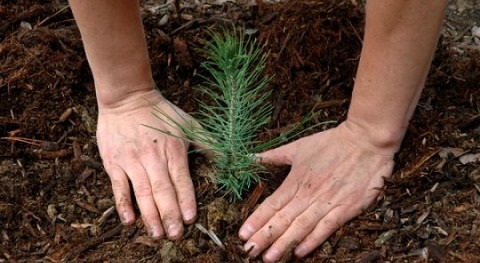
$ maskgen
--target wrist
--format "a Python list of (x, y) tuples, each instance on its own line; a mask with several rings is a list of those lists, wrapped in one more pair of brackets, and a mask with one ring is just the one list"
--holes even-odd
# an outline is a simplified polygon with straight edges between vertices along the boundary
[[(157, 90), (150, 86), (150, 88), (136, 89), (131, 88), (126, 92), (125, 92), (111, 100), (103, 101), (100, 100), (97, 94), (97, 99), (99, 114), (100, 115), (107, 113), (119, 113), (126, 112), (142, 108), (150, 108), (156, 105), (164, 100), (164, 97)], [(98, 95), (98, 88), (97, 93)]]
[(122, 105), (127, 101), (133, 98), (142, 96), (142, 94), (147, 94), (154, 91), (153, 84), (148, 85), (146, 84), (141, 84), (124, 86), (114, 85), (104, 85), (95, 83), (96, 91), (96, 96), (99, 109), (116, 108)]
[(136, 66), (132, 65), (123, 66), (119, 65), (114, 67), (110, 67), (109, 70), (98, 71), (93, 71), (97, 101), (99, 108), (115, 108), (123, 104), (125, 100), (150, 93), (155, 90), (150, 67), (149, 65), (142, 65), (140, 64)]
[(347, 118), (341, 125), (345, 131), (350, 135), (349, 137), (353, 139), (355, 144), (370, 151), (383, 155), (393, 156), (400, 148), (406, 129), (390, 129), (387, 127), (371, 125), (364, 123), (361, 121), (351, 118)]
[(152, 77), (152, 73), (148, 58), (148, 55), (141, 52), (130, 54), (127, 60), (123, 57), (117, 58), (109, 58), (107, 63), (94, 63), (90, 62), (92, 73), (94, 78), (97, 100), (99, 107), (115, 107), (126, 99), (136, 94), (140, 94), (150, 92), (153, 90), (155, 85)]

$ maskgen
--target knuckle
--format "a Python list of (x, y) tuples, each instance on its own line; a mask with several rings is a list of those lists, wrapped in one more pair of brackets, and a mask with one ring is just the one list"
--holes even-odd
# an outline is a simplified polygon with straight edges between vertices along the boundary
[(173, 209), (168, 209), (160, 211), (160, 214), (162, 221), (166, 225), (174, 224), (179, 222), (181, 221), (181, 217), (179, 213)]
[(136, 156), (138, 152), (139, 152), (137, 147), (135, 146), (134, 142), (128, 142), (126, 143), (125, 143), (122, 149), (115, 154), (115, 158), (118, 159), (122, 156), (128, 158), (130, 158)]
[(265, 205), (272, 210), (276, 211), (280, 211), (280, 210), (283, 206), (281, 202), (276, 198), (272, 197), (274, 196), (269, 196), (265, 201)]
[(177, 157), (183, 154), (186, 154), (186, 145), (188, 145), (186, 142), (180, 139), (176, 138), (172, 138), (166, 142), (167, 146), (172, 153)]
[(123, 192), (114, 192), (115, 200), (115, 205), (118, 211), (122, 213), (126, 211), (131, 208), (132, 205), (131, 198)]
[(124, 190), (124, 184), (122, 180), (118, 179), (111, 179), (112, 188), (115, 194), (115, 192), (125, 191)]
[(329, 219), (325, 219), (321, 221), (323, 226), (327, 231), (332, 232), (339, 228), (342, 225), (336, 220)]
[(303, 216), (299, 216), (295, 221), (295, 227), (300, 230), (304, 231), (309, 230), (312, 228), (313, 228), (313, 221), (309, 215), (301, 215)]
[(151, 191), (156, 194), (160, 193), (162, 194), (166, 193), (170, 193), (174, 191), (169, 183), (165, 183), (164, 181), (159, 180), (154, 182), (153, 183)]
[(151, 196), (152, 194), (152, 189), (145, 181), (134, 186), (134, 191), (136, 196), (138, 197), (142, 197)]
[(186, 188), (190, 188), (192, 184), (191, 179), (189, 175), (188, 170), (182, 168), (173, 173), (175, 176), (173, 179), (176, 186), (183, 189)]
[(165, 142), (166, 146), (172, 149), (176, 149), (178, 148), (180, 144), (180, 140), (176, 138), (172, 138), (174, 137), (170, 138), (167, 138)]
[(279, 211), (281, 212), (278, 212), (275, 218), (275, 219), (279, 226), (282, 226), (287, 227), (291, 225), (293, 221), (293, 217), (291, 215), (284, 211)]
[(274, 242), (277, 238), (281, 228), (279, 227), (275, 227), (273, 223), (272, 225), (268, 225), (268, 227), (263, 228), (260, 233), (256, 238), (255, 242), (258, 246), (257, 248), (261, 250), (263, 250)]
[(158, 152), (158, 148), (162, 146), (162, 140), (160, 139), (155, 138), (153, 139), (145, 139), (142, 143), (142, 148), (141, 153), (144, 155), (148, 155), (153, 154)]

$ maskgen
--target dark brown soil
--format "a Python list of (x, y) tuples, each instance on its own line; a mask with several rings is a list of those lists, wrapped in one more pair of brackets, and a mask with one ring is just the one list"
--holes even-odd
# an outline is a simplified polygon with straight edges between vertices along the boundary
[[(182, 242), (154, 241), (147, 237), (139, 220), (134, 227), (123, 227), (115, 213), (109, 179), (102, 167), (95, 140), (96, 106), (93, 83), (84, 54), (78, 31), (66, 2), (58, 0), (0, 0), (0, 262), (66, 261), (71, 262), (257, 262), (244, 257), (236, 234), (244, 218), (280, 184), (288, 169), (272, 169), (272, 175), (266, 176), (265, 187), (258, 187), (242, 201), (231, 204), (206, 180), (207, 166), (202, 156), (190, 156), (191, 168), (199, 205), (199, 224), (213, 231), (226, 246), (223, 250), (194, 226), (189, 227)], [(475, 0), (452, 1), (426, 87), (397, 160), (393, 179), (387, 181), (385, 194), (374, 207), (346, 225), (304, 261), (317, 262), (480, 262), (480, 45), (476, 44), (470, 30), (480, 19), (480, 2)], [(142, 8), (155, 79), (165, 96), (188, 112), (195, 112), (195, 98), (203, 99), (195, 87), (201, 80), (196, 73), (204, 59), (198, 50), (208, 37), (208, 30), (236, 27), (244, 27), (266, 44), (270, 54), (267, 74), (276, 74), (272, 81), (274, 113), (271, 124), (259, 134), (260, 138), (281, 133), (315, 108), (318, 112), (312, 123), (327, 120), (344, 120), (360, 50), (363, 27), (363, 7), (355, 1), (292, 1), (283, 4), (247, 3), (200, 4), (179, 1), (169, 7), (155, 1), (145, 1)]]

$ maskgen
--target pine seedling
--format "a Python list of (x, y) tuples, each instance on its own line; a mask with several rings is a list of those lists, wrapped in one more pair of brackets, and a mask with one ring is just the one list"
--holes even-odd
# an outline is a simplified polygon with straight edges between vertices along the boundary
[[(215, 176), (214, 180), (219, 189), (224, 191), (235, 199), (242, 199), (242, 193), (252, 185), (260, 180), (259, 174), (263, 167), (256, 161), (255, 154), (277, 145), (292, 137), (294, 129), (268, 142), (255, 141), (257, 132), (268, 123), (272, 112), (272, 107), (266, 103), (270, 97), (270, 91), (266, 90), (269, 78), (262, 74), (265, 67), (267, 55), (263, 54), (262, 49), (255, 40), (247, 39), (240, 32), (235, 35), (226, 32), (224, 35), (212, 34), (212, 40), (206, 44), (204, 51), (208, 57), (207, 61), (202, 64), (210, 76), (205, 78), (205, 83), (198, 88), (209, 98), (210, 103), (199, 101), (198, 125), (183, 126), (158, 108), (153, 109), (157, 117), (163, 116), (167, 118), (167, 123), (181, 130), (186, 136), (186, 140), (201, 144), (212, 153)], [(306, 120), (297, 126), (303, 125)], [(158, 130), (164, 133), (168, 132)]]

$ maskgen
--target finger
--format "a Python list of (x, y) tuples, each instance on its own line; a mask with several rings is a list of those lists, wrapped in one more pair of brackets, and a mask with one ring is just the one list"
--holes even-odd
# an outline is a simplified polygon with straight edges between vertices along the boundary
[(336, 208), (332, 210), (323, 218), (319, 221), (312, 232), (299, 244), (295, 250), (295, 255), (298, 257), (303, 257), (307, 255), (323, 243), (332, 234), (339, 228), (347, 222), (359, 214), (362, 211), (359, 209), (352, 209), (352, 207), (341, 206)]
[(333, 207), (319, 202), (315, 202), (306, 209), (289, 225), (287, 230), (277, 239), (263, 255), (263, 260), (266, 262), (275, 262), (279, 260), (288, 250), (293, 248), (303, 240), (310, 234), (322, 217), (330, 211)]
[(147, 231), (149, 235), (155, 238), (160, 238), (165, 235), (158, 211), (157, 206), (154, 200), (151, 184), (149, 179), (147, 173), (142, 165), (138, 162), (130, 158), (128, 159), (132, 160), (127, 169), (125, 169), (132, 183), (137, 203), (144, 223)]
[(261, 153), (257, 154), (260, 163), (277, 165), (286, 164), (291, 165), (292, 163), (292, 157), (297, 144), (297, 142), (293, 142), (288, 144), (287, 144), (277, 148)]
[[(298, 190), (298, 183), (293, 179), (290, 179), (296, 177), (293, 175), (294, 171), (292, 171), (282, 184), (274, 193), (265, 200), (243, 224), (239, 231), (239, 237), (243, 240), (248, 240), (260, 229), (279, 211), (287, 204), (293, 199)], [(245, 250), (249, 250), (252, 245), (254, 246), (255, 244), (250, 243), (245, 244)]]
[(131, 225), (135, 220), (135, 214), (133, 210), (131, 197), (130, 192), (130, 188), (128, 178), (124, 171), (118, 166), (115, 165), (111, 167), (105, 167), (107, 172), (110, 177), (117, 211), (121, 220), (124, 225)]
[(145, 167), (151, 183), (152, 191), (156, 206), (160, 214), (161, 221), (167, 234), (170, 239), (175, 240), (181, 237), (183, 233), (183, 224), (181, 215), (174, 186), (172, 184), (169, 176), (167, 164), (165, 157), (160, 157), (156, 151), (143, 151), (147, 154), (143, 158)]
[(185, 223), (190, 224), (194, 222), (196, 217), (196, 204), (194, 187), (191, 179), (188, 164), (187, 153), (185, 149), (181, 144), (177, 147), (173, 147), (169, 151), (167, 155), (167, 162), (168, 168), (170, 175), (171, 180), (175, 189), (176, 194), (182, 216)]
[[(270, 220), (258, 231), (251, 237), (247, 243), (255, 244), (254, 248), (250, 250), (249, 256), (255, 257), (267, 248), (286, 232), (295, 222), (297, 217), (303, 213), (308, 208), (309, 204), (301, 201), (306, 199), (294, 198), (293, 200), (272, 216)], [(274, 258), (280, 257), (280, 250), (271, 250), (269, 257)], [(303, 239), (303, 237), (297, 241), (297, 243)]]

